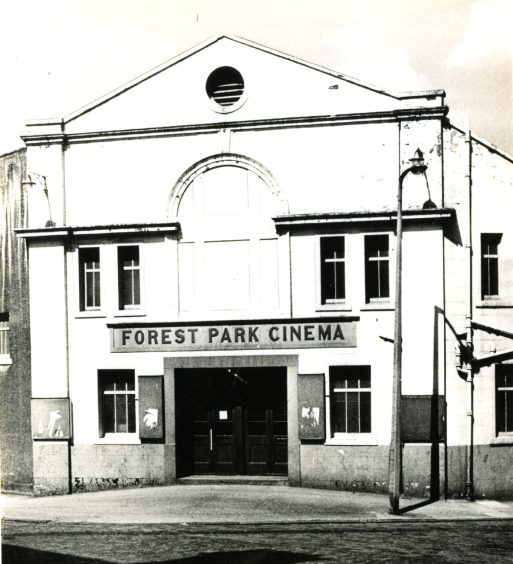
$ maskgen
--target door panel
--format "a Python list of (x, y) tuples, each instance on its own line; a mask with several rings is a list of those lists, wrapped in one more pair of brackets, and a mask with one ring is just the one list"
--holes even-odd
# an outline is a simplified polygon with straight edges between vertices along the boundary
[(236, 409), (225, 409), (211, 409), (212, 433), (211, 453), (212, 455), (212, 468), (214, 473), (219, 474), (230, 474), (239, 473), (239, 469), (237, 465), (237, 431), (236, 426), (239, 425)]

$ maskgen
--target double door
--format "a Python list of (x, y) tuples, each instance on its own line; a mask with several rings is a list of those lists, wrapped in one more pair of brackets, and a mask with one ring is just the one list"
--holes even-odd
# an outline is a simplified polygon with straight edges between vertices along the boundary
[(177, 451), (178, 470), (180, 474), (246, 474), (250, 475), (287, 474), (287, 433), (286, 370), (274, 369), (248, 369), (182, 370), (177, 376)]

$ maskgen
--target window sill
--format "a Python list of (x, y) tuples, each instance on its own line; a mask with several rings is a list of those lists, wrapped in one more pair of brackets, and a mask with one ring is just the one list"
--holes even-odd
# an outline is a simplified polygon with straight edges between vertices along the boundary
[(476, 308), (480, 309), (485, 308), (513, 308), (513, 302), (499, 299), (485, 299), (487, 300), (482, 300), (476, 304)]
[(103, 437), (98, 439), (96, 444), (101, 444), (124, 445), (138, 445), (142, 443), (139, 437), (136, 433), (108, 433)]
[(375, 446), (378, 444), (377, 439), (374, 435), (365, 433), (360, 434), (348, 434), (345, 436), (339, 436), (330, 438), (325, 441), (325, 446), (348, 446), (352, 445), (359, 446)]
[(80, 311), (75, 314), (75, 318), (79, 319), (82, 318), (104, 318), (106, 317), (106, 313), (100, 310), (92, 310), (88, 311)]
[(340, 303), (335, 303), (323, 304), (316, 307), (316, 312), (321, 313), (325, 312), (327, 313), (331, 312), (348, 311), (352, 311), (352, 307), (350, 303), (346, 302), (338, 302)]
[(494, 437), (490, 443), (492, 445), (513, 445), (513, 434), (505, 434)]
[(363, 305), (361, 308), (361, 311), (394, 311), (395, 308), (393, 303), (389, 300), (384, 301), (372, 301)]
[(128, 309), (126, 310), (120, 310), (116, 311), (113, 315), (113, 317), (145, 317), (147, 314), (145, 310), (141, 309)]

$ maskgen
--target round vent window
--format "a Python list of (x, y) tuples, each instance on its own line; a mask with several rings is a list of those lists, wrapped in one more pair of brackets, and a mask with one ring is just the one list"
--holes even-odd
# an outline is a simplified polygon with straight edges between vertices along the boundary
[(234, 67), (224, 66), (218, 68), (211, 73), (206, 82), (206, 91), (210, 99), (225, 111), (233, 110), (240, 106), (240, 102), (244, 92), (244, 81), (242, 75)]

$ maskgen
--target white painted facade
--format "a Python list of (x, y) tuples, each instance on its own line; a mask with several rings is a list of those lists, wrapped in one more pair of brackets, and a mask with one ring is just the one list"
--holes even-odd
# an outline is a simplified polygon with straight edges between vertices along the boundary
[[(156, 479), (157, 483), (175, 483), (178, 468), (174, 415), (179, 399), (169, 390), (176, 382), (165, 367), (169, 360), (206, 366), (215, 357), (214, 367), (247, 366), (287, 366), (288, 440), (288, 475), (290, 484), (384, 491), (387, 487), (391, 421), (394, 308), (395, 216), (398, 178), (418, 146), (425, 154), (430, 197), (438, 209), (421, 210), (428, 195), (424, 177), (407, 175), (404, 185), (403, 284), (403, 395), (415, 396), (443, 395), (447, 404), (447, 438), (438, 449), (429, 444), (405, 445), (405, 490), (428, 496), (434, 474), (426, 465), (438, 450), (437, 468), (446, 495), (463, 491), (466, 446), (466, 383), (456, 374), (454, 341), (443, 314), (460, 334), (465, 328), (469, 283), (466, 259), (469, 169), (473, 180), (474, 320), (511, 331), (513, 236), (508, 213), (513, 195), (513, 159), (475, 140), (471, 167), (463, 134), (449, 125), (443, 91), (397, 96), (241, 39), (220, 37), (198, 47), (64, 119), (29, 124), (26, 135), (28, 169), (46, 177), (54, 227), (45, 227), (49, 206), (41, 189), (29, 193), (29, 227), (21, 232), (29, 248), (32, 398), (68, 398), (72, 407), (72, 440), (35, 442), (35, 475), (41, 477), (39, 491), (62, 491), (82, 478)], [(113, 326), (215, 323), (233, 328), (242, 322), (321, 320), (335, 317), (356, 322), (356, 346), (264, 349), (253, 346), (220, 350), (114, 352), (111, 343)], [(136, 399), (139, 376), (163, 376), (166, 414), (164, 437), (159, 443), (141, 444), (139, 416), (133, 433), (99, 433), (98, 370), (134, 370)], [(335, 433), (331, 425), (330, 366), (371, 366), (371, 432)], [(319, 441), (302, 440), (298, 428), (298, 374), (325, 374), (325, 434)], [(474, 445), (490, 450), (497, 438), (494, 411), (495, 393), (494, 366), (482, 368), (475, 380)], [(321, 303), (321, 238), (344, 236), (346, 297), (336, 303)], [(482, 303), (479, 285), (479, 237), (488, 232), (501, 232), (500, 300)], [(389, 295), (380, 301), (366, 297), (366, 236), (388, 235)], [(510, 461), (513, 446), (504, 435), (496, 469), (474, 467), (477, 495), (511, 495), (513, 489)], [(141, 301), (137, 308), (119, 309), (118, 248), (138, 245)], [(224, 66), (235, 67), (244, 78), (244, 93), (232, 107), (221, 107), (208, 97), (204, 85), (211, 71)], [(80, 303), (80, 248), (100, 249), (101, 307), (84, 311)], [(62, 475), (46, 480), (45, 472), (56, 449), (61, 449)], [(476, 336), (476, 356), (490, 353), (490, 341)]]

